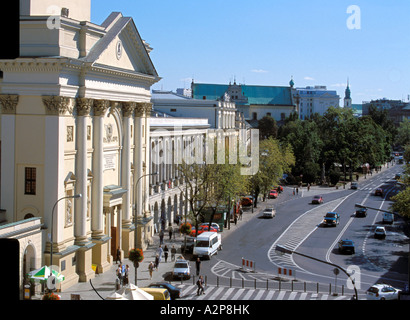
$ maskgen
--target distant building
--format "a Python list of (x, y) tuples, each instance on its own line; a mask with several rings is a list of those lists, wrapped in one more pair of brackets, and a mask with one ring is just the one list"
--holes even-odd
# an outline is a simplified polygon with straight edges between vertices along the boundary
[[(308, 86), (304, 88), (296, 88), (299, 98), (299, 119), (309, 119), (313, 114), (317, 113), (323, 115), (327, 111), (329, 107), (339, 107), (340, 98), (336, 91), (332, 90), (327, 90), (326, 86)], [(351, 106), (351, 99), (350, 104)]]
[(399, 126), (400, 122), (402, 122), (404, 118), (410, 119), (410, 102), (405, 102), (401, 100), (392, 100), (385, 98), (381, 98), (383, 99), (372, 100), (369, 102), (363, 102), (363, 106), (362, 115), (368, 115), (370, 107), (373, 106), (378, 110), (388, 110), (389, 118), (393, 121), (396, 126)]
[(293, 97), (294, 93), (294, 89), (290, 86), (269, 86), (247, 85), (237, 84), (235, 80), (233, 84), (230, 83), (225, 85), (221, 84), (212, 84), (196, 83), (192, 82), (191, 86), (192, 92), (192, 98), (200, 100), (218, 100), (229, 99), (236, 104), (236, 109), (243, 114), (245, 119), (253, 126), (257, 126), (257, 121), (267, 115), (272, 117), (278, 122), (285, 120), (292, 112), (297, 111), (297, 107)]

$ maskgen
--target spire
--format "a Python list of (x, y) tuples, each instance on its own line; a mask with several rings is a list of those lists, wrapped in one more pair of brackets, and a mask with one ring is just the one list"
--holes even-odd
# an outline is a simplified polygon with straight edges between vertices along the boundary
[(289, 83), (289, 84), (292, 89), (294, 85), (293, 76), (291, 76), (291, 79)]
[(351, 92), (349, 86), (349, 78), (347, 78), (347, 86), (345, 92), (345, 99), (351, 99)]

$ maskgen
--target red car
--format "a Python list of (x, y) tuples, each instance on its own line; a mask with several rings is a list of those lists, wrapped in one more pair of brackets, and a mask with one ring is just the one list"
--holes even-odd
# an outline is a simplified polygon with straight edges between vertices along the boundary
[(269, 194), (269, 198), (277, 199), (276, 198), (278, 197), (278, 193), (277, 190), (270, 190)]
[[(204, 232), (210, 231), (211, 232), (218, 232), (218, 230), (217, 229), (212, 227), (209, 230), (209, 226), (200, 226), (198, 229), (198, 235)], [(190, 234), (190, 236), (196, 236), (196, 230), (193, 230)]]
[(253, 203), (253, 201), (251, 197), (245, 197), (241, 199), (241, 205), (244, 206), (251, 206)]
[(283, 188), (283, 187), (279, 185), (280, 186), (275, 186), (274, 189), (278, 191), (280, 193), (282, 193), (284, 189)]
[(315, 196), (314, 196), (312, 200), (312, 204), (322, 204), (324, 201), (322, 197), (323, 196), (317, 195)]

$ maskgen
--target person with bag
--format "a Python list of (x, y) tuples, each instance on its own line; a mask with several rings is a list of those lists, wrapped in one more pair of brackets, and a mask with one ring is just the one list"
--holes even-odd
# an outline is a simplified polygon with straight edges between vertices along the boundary
[(197, 294), (198, 296), (202, 294), (205, 294), (203, 285), (204, 285), (203, 277), (201, 276), (200, 276), (197, 281), (197, 283), (196, 283), (198, 288), (197, 290)]
[(155, 267), (153, 262), (151, 261), (148, 267), (149, 272), (150, 276), (150, 280), (152, 280), (152, 278), (153, 272)]

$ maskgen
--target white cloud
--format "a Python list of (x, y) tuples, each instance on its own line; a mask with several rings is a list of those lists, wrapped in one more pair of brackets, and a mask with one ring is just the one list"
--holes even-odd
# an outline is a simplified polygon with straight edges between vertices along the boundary
[(316, 79), (313, 78), (308, 76), (306, 76), (305, 75), (304, 80), (308, 80), (312, 81)]
[(331, 87), (346, 87), (346, 84), (344, 83), (335, 83), (337, 84), (332, 84)]
[(251, 72), (256, 73), (268, 73), (268, 71), (267, 70), (259, 69), (252, 69)]

